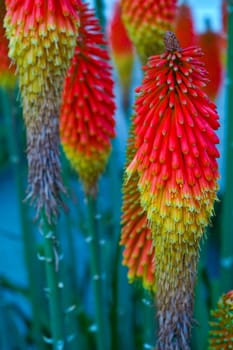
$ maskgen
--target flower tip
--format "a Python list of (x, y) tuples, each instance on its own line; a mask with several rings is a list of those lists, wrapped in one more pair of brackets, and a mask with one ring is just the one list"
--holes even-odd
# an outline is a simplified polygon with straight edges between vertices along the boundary
[(167, 51), (181, 51), (181, 48), (178, 40), (175, 34), (176, 33), (170, 32), (172, 31), (167, 31), (164, 36), (164, 41), (165, 47)]

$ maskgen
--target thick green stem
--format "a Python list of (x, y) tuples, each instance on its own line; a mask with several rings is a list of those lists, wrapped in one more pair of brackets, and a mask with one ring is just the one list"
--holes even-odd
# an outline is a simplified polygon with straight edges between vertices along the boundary
[(157, 327), (154, 316), (156, 311), (154, 300), (153, 299), (151, 294), (150, 296), (148, 291), (144, 290), (143, 293), (143, 300), (142, 298), (143, 307), (142, 312), (143, 310), (143, 338), (144, 348), (149, 349), (154, 349), (154, 346), (151, 344), (154, 344), (154, 339), (155, 335), (157, 332)]
[(53, 350), (61, 350), (65, 347), (64, 316), (62, 310), (61, 290), (63, 287), (63, 283), (59, 279), (59, 261), (58, 242), (56, 237), (55, 226), (51, 224), (49, 224), (46, 215), (42, 215), (40, 224), (41, 232), (43, 236), (44, 240), (44, 256), (46, 267), (46, 271), (47, 285), (46, 292), (48, 293), (49, 307), (50, 316), (51, 334), (51, 342), (53, 346)]
[(93, 288), (94, 292), (96, 324), (97, 328), (96, 332), (97, 342), (97, 350), (105, 350), (109, 349), (109, 344), (106, 321), (105, 316), (105, 305), (106, 303), (103, 292), (103, 285), (102, 283), (103, 275), (100, 257), (100, 249), (98, 233), (95, 217), (96, 217), (96, 201), (91, 195), (87, 195), (88, 219), (88, 231), (89, 235), (88, 239), (90, 246), (90, 256), (91, 270), (93, 281)]
[(29, 228), (25, 207), (23, 203), (24, 195), (22, 172), (22, 168), (20, 163), (20, 159), (17, 130), (16, 122), (17, 122), (15, 113), (13, 111), (13, 106), (15, 99), (13, 93), (8, 91), (0, 90), (0, 99), (6, 125), (9, 156), (14, 173), (16, 188), (16, 192), (20, 217), (20, 222), (24, 248), (25, 265), (27, 270), (29, 286), (29, 290), (32, 309), (32, 315), (33, 319), (32, 326), (33, 337), (36, 345), (39, 349), (43, 349), (45, 346), (42, 337), (41, 323), (39, 302), (40, 298), (40, 295), (36, 256), (36, 243), (32, 233)]
[(225, 187), (222, 205), (221, 236), (221, 272), (220, 289), (219, 293), (227, 292), (232, 287), (233, 279), (232, 266), (233, 268), (233, 224), (232, 226), (233, 218), (233, 190), (232, 175), (233, 153), (233, 97), (232, 99), (233, 93), (233, 0), (228, 0), (228, 39), (227, 62), (227, 75), (226, 106), (226, 115), (227, 119), (225, 153), (226, 151), (226, 160)]
[[(84, 343), (85, 333), (85, 329), (81, 329), (81, 320), (77, 316), (84, 314), (84, 308), (82, 302), (80, 291), (77, 280), (78, 273), (77, 272), (77, 264), (75, 243), (72, 230), (72, 225), (70, 211), (64, 218), (64, 225), (61, 226), (61, 231), (59, 231), (59, 237), (65, 231), (66, 232), (65, 239), (67, 243), (66, 248), (67, 250), (63, 252), (67, 257), (66, 265), (62, 264), (62, 273), (64, 277), (64, 282), (67, 288), (64, 288), (64, 301), (66, 308), (66, 332), (69, 340), (69, 349), (72, 350), (83, 349), (87, 345)], [(62, 163), (63, 175), (63, 179), (65, 186), (67, 189), (71, 188), (68, 173), (66, 167), (65, 159), (62, 157), (61, 159)]]

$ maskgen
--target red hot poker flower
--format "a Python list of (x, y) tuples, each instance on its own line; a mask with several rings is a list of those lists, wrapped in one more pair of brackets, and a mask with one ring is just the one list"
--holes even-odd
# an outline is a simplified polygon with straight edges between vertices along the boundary
[(177, 0), (164, 0), (160, 1), (148, 0), (122, 0), (122, 17), (131, 39), (135, 45), (142, 62), (146, 62), (148, 58), (152, 55), (160, 53), (163, 51), (163, 36), (166, 31), (172, 29), (174, 22)]
[(121, 16), (121, 7), (119, 2), (117, 2), (114, 7), (113, 16), (109, 24), (109, 38), (111, 49), (113, 61), (114, 62), (118, 72), (121, 85), (122, 85), (123, 91), (124, 94), (128, 94), (129, 87), (130, 87), (132, 71), (134, 58), (134, 51), (132, 42), (129, 38)]
[(222, 39), (220, 34), (214, 32), (210, 29), (210, 25), (208, 23), (208, 27), (206, 31), (198, 36), (198, 44), (202, 49), (205, 55), (201, 59), (204, 63), (209, 73), (210, 82), (205, 88), (207, 95), (214, 101), (217, 96), (221, 86), (223, 75), (223, 69), (221, 57), (222, 47)]
[(216, 159), (219, 155), (216, 145), (219, 141), (214, 131), (219, 127), (218, 116), (215, 106), (202, 90), (208, 80), (207, 73), (199, 58), (203, 55), (201, 49), (194, 47), (181, 49), (174, 33), (167, 33), (165, 38), (166, 50), (164, 54), (151, 57), (145, 69), (145, 76), (141, 87), (136, 90), (140, 93), (135, 106), (136, 116), (134, 120), (135, 130), (135, 146), (137, 150), (133, 159), (127, 169), (128, 179), (135, 174), (139, 175), (138, 185), (140, 192), (141, 205), (146, 211), (152, 229), (152, 233), (155, 249), (155, 259), (156, 273), (155, 284), (158, 308), (159, 331), (158, 340), (158, 349), (189, 348), (189, 341), (191, 329), (193, 294), (200, 240), (213, 212), (213, 206), (218, 186), (218, 167)]
[(96, 183), (100, 174), (103, 172), (111, 149), (111, 138), (114, 137), (114, 121), (113, 116), (115, 108), (113, 92), (113, 81), (111, 75), (111, 70), (108, 53), (104, 47), (106, 43), (103, 37), (98, 21), (95, 17), (93, 11), (89, 10), (86, 4), (80, 2), (80, 28), (74, 55), (65, 82), (60, 120), (60, 134), (64, 152), (74, 168), (78, 173), (83, 184), (86, 193), (95, 193), (96, 189)]
[(177, 7), (177, 11), (175, 21), (175, 32), (178, 39), (180, 43), (181, 47), (185, 47), (195, 45), (196, 43), (196, 35), (195, 33), (193, 21), (191, 9), (186, 3), (184, 3)]
[(54, 0), (49, 1), (41, 0), (6, 0), (7, 11), (5, 21), (6, 32), (10, 42), (9, 49), (9, 55), (12, 60), (16, 62), (22, 96), (27, 98), (27, 104), (32, 101), (36, 101), (39, 94), (44, 94), (49, 88), (52, 82), (58, 90), (59, 99), (62, 87), (60, 81), (62, 81), (71, 57), (72, 57), (78, 28), (77, 0), (64, 0), (60, 1)]
[[(124, 246), (123, 257), (123, 265), (125, 265), (129, 268), (128, 275), (129, 281), (134, 283), (138, 278), (142, 280), (143, 287), (146, 289), (153, 290), (155, 286), (154, 245), (153, 247), (152, 235), (147, 218), (146, 213), (140, 205), (140, 193), (137, 187), (137, 184), (139, 180), (138, 174), (136, 173), (128, 179), (125, 173), (123, 187), (123, 191), (122, 222), (121, 220), (122, 227), (120, 244)], [(127, 159), (126, 168), (132, 160), (136, 152), (134, 141), (135, 141), (134, 125), (132, 123), (130, 134), (128, 141), (127, 155)]]

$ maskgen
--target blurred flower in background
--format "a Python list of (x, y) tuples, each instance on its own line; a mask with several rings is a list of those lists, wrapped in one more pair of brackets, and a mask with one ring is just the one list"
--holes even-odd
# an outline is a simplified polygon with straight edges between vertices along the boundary
[(3, 26), (3, 21), (6, 11), (5, 5), (5, 1), (4, 0), (0, 0), (0, 86), (3, 88), (7, 89), (11, 89), (15, 87), (17, 78), (16, 75), (15, 71), (15, 67), (11, 62), (8, 56), (8, 48), (9, 42), (6, 37), (5, 34), (5, 30)]
[(206, 20), (206, 28), (205, 32), (199, 34), (197, 40), (198, 45), (203, 49), (204, 55), (202, 59), (209, 74), (209, 79), (210, 81), (205, 88), (206, 92), (213, 102), (217, 97), (219, 92), (222, 85), (223, 77), (223, 64), (221, 58), (222, 49), (221, 40), (221, 34), (213, 31), (211, 28), (210, 20)]
[(192, 10), (190, 6), (185, 2), (183, 3), (177, 7), (177, 10), (175, 20), (175, 32), (178, 39), (180, 43), (181, 47), (185, 47), (195, 45), (196, 43), (196, 34), (193, 19)]
[(210, 322), (209, 345), (209, 350), (226, 349), (233, 349), (233, 289), (220, 298), (217, 305), (217, 308), (211, 312), (212, 317), (214, 320)]
[(135, 46), (139, 56), (142, 62), (145, 63), (150, 56), (154, 54), (162, 53), (164, 48), (163, 41), (163, 35), (167, 30), (171, 30), (174, 26), (174, 22), (177, 0), (165, 0), (161, 2), (148, 0), (122, 0), (121, 4), (122, 6), (122, 18), (128, 31), (130, 37)]
[(122, 90), (123, 96), (123, 105), (128, 106), (129, 92), (132, 81), (132, 74), (134, 59), (134, 49), (133, 44), (129, 38), (127, 31), (122, 20), (121, 11), (121, 7), (120, 2), (115, 2), (112, 17), (109, 21), (108, 28), (108, 37), (111, 53), (112, 58), (117, 70), (118, 75)]

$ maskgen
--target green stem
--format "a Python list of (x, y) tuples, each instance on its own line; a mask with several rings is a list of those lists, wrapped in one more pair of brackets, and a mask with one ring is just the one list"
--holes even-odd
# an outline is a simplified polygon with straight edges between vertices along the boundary
[(232, 100), (233, 92), (233, 0), (228, 0), (228, 39), (227, 62), (227, 86), (226, 97), (227, 101), (226, 114), (227, 118), (226, 137), (226, 143), (225, 147), (226, 153), (226, 160), (225, 187), (222, 206), (221, 235), (221, 268), (220, 289), (219, 293), (227, 292), (232, 287), (233, 281), (233, 275), (232, 271), (233, 263), (233, 224), (232, 226), (233, 218), (233, 190), (232, 175), (233, 153), (233, 117), (232, 119), (233, 111), (233, 98)]
[[(77, 278), (78, 275), (77, 270), (77, 260), (75, 256), (75, 243), (72, 230), (72, 224), (69, 215), (65, 215), (65, 228), (67, 244), (67, 249), (65, 253), (68, 257), (68, 263), (67, 261), (66, 271), (64, 271), (64, 265), (62, 271), (64, 278), (65, 285), (67, 286), (64, 290), (64, 298), (66, 306), (66, 331), (70, 339), (69, 344), (69, 350), (87, 349), (89, 345), (90, 341), (88, 332), (88, 328), (86, 325), (85, 313), (84, 308), (82, 301), (81, 295), (81, 291), (78, 285)], [(67, 189), (71, 187), (68, 185), (68, 181), (63, 172), (63, 178)], [(61, 228), (64, 230), (64, 227)]]
[(91, 270), (93, 281), (93, 285), (95, 301), (95, 311), (97, 327), (96, 333), (97, 339), (97, 350), (105, 350), (109, 349), (109, 345), (106, 321), (105, 318), (105, 305), (106, 303), (104, 299), (102, 280), (103, 275), (101, 263), (100, 258), (100, 250), (98, 232), (95, 219), (96, 213), (96, 201), (91, 195), (87, 195), (88, 219), (88, 225), (90, 249), (90, 256)]
[(119, 348), (119, 342), (118, 321), (118, 302), (119, 304), (118, 298), (119, 278), (119, 269), (120, 249), (119, 244), (118, 244), (115, 250), (115, 259), (113, 260), (112, 279), (112, 286), (111, 284), (112, 290), (112, 299), (110, 315), (111, 315), (111, 330), (112, 334), (111, 341), (111, 349), (114, 350), (118, 350)]
[(49, 303), (50, 319), (52, 342), (53, 346), (53, 350), (61, 350), (65, 347), (64, 316), (62, 310), (61, 290), (63, 287), (63, 283), (59, 281), (59, 261), (58, 242), (56, 236), (55, 225), (49, 223), (47, 219), (46, 215), (42, 215), (40, 224), (41, 232), (44, 238), (44, 255), (46, 267), (47, 288)]
[(32, 326), (33, 337), (36, 345), (40, 350), (46, 348), (41, 335), (41, 328), (40, 309), (38, 301), (40, 300), (37, 262), (36, 259), (36, 243), (34, 239), (33, 234), (29, 228), (25, 207), (23, 203), (24, 193), (22, 177), (22, 168), (20, 162), (20, 156), (18, 147), (18, 139), (16, 127), (16, 116), (12, 109), (15, 100), (13, 94), (7, 91), (0, 90), (0, 99), (5, 120), (10, 161), (14, 172), (16, 187), (16, 192), (18, 204), (22, 236), (24, 245), (24, 257), (28, 275), (30, 299), (31, 301), (33, 319)]
[(205, 276), (204, 271), (204, 263), (203, 258), (205, 255), (205, 251), (206, 251), (205, 247), (202, 247), (200, 259), (198, 267), (198, 278), (197, 283), (195, 287), (195, 297), (194, 316), (194, 320), (197, 320), (196, 325), (193, 329), (192, 334), (192, 343), (193, 349), (203, 350), (207, 349), (208, 333), (209, 326), (208, 321), (209, 311), (207, 295), (211, 292), (209, 288), (207, 293), (207, 283), (206, 278), (209, 276)]
[(106, 19), (104, 13), (104, 1), (102, 0), (95, 0), (95, 4), (96, 14), (98, 18), (103, 31), (104, 32), (105, 32), (106, 24)]
[(142, 300), (143, 304), (142, 308), (143, 314), (143, 338), (144, 348), (151, 349), (155, 347), (151, 344), (154, 344), (155, 340), (154, 338), (157, 331), (156, 327), (157, 327), (154, 316), (156, 312), (154, 300), (153, 299), (151, 294), (150, 296), (148, 291), (144, 290), (143, 293), (143, 298)]
[[(108, 175), (110, 180), (111, 196), (111, 216), (112, 220), (111, 241), (111, 245), (109, 245), (111, 266), (113, 266), (110, 270), (112, 292), (111, 311), (111, 349), (118, 349), (123, 345), (127, 348), (135, 348), (135, 337), (133, 331), (132, 332), (134, 321), (132, 304), (127, 302), (126, 300), (132, 300), (132, 289), (126, 281), (126, 285), (122, 286), (122, 280), (125, 276), (125, 271), (122, 267), (121, 262), (121, 250), (119, 245), (120, 227), (122, 196), (121, 192), (122, 180), (122, 170), (119, 166), (119, 150), (117, 140), (112, 140), (112, 153), (109, 162)], [(124, 309), (125, 315), (120, 314), (119, 309)], [(126, 321), (122, 327), (122, 321)], [(115, 259), (112, 259), (113, 255)]]

